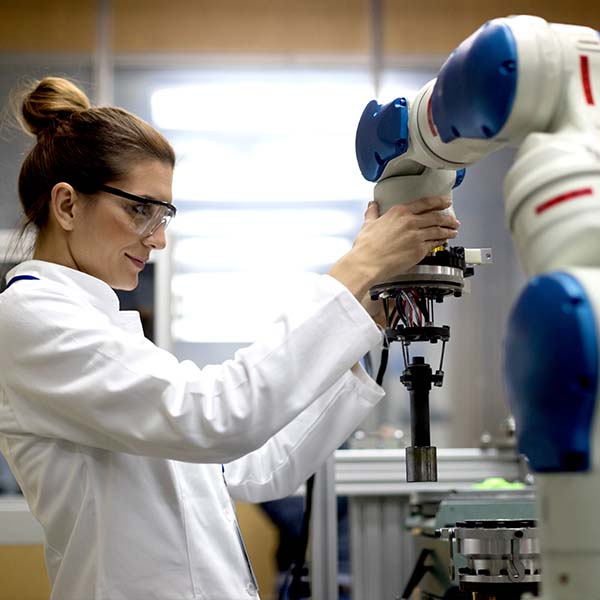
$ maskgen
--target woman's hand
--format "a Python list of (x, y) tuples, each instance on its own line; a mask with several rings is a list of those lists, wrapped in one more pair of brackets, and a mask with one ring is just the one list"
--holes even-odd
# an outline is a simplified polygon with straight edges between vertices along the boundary
[(332, 266), (329, 274), (341, 282), (362, 302), (369, 288), (374, 284), (406, 271), (422, 260), (428, 253), (448, 240), (456, 237), (460, 224), (455, 217), (442, 211), (452, 206), (449, 197), (431, 197), (392, 207), (380, 218), (377, 203), (370, 203), (365, 214), (365, 220), (352, 249)]

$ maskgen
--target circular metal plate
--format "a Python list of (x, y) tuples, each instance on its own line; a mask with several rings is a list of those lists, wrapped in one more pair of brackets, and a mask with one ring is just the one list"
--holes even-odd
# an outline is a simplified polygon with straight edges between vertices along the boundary
[(406, 273), (397, 275), (384, 282), (377, 284), (371, 288), (371, 296), (377, 296), (397, 290), (414, 288), (418, 287), (425, 288), (434, 288), (451, 293), (463, 290), (464, 284), (464, 279), (463, 272), (459, 269), (451, 267), (430, 265), (418, 265)]

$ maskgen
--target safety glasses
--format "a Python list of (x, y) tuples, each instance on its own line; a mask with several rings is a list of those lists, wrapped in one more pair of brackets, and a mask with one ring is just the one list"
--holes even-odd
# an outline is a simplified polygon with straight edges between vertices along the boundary
[(99, 189), (112, 195), (120, 197), (129, 201), (123, 205), (128, 215), (132, 227), (139, 236), (148, 237), (155, 233), (159, 227), (164, 226), (165, 231), (171, 220), (176, 214), (176, 208), (173, 204), (136, 195), (114, 187), (106, 185), (101, 185)]

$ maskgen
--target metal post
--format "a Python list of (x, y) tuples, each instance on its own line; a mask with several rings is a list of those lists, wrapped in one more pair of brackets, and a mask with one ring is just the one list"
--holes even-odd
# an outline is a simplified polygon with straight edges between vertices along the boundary
[(111, 25), (112, 17), (110, 0), (97, 0), (97, 13), (96, 44), (93, 62), (96, 104), (103, 106), (114, 104), (114, 77), (112, 45), (112, 29)]
[(311, 531), (311, 576), (312, 600), (336, 600), (338, 596), (338, 550), (337, 527), (337, 501), (335, 487), (335, 458), (332, 454), (316, 473), (314, 492)]
[(383, 17), (382, 0), (371, 0), (370, 4), (371, 12), (371, 64), (374, 93), (376, 99), (380, 91), (381, 75), (383, 68)]

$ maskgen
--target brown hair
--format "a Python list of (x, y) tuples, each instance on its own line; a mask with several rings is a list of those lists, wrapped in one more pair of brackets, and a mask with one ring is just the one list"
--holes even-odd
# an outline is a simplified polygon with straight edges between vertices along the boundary
[(85, 93), (67, 79), (47, 77), (40, 81), (36, 81), (24, 95), (20, 111), (19, 120), (26, 131), (37, 137), (37, 142), (23, 162), (18, 179), (19, 196), (26, 218), (25, 228), (33, 224), (40, 230), (47, 224), (52, 187), (59, 182), (69, 182), (75, 189), (85, 194), (97, 192), (102, 184), (125, 177), (131, 164), (140, 160), (154, 159), (175, 166), (175, 153), (166, 138), (145, 121), (123, 109), (114, 107), (92, 107)]

